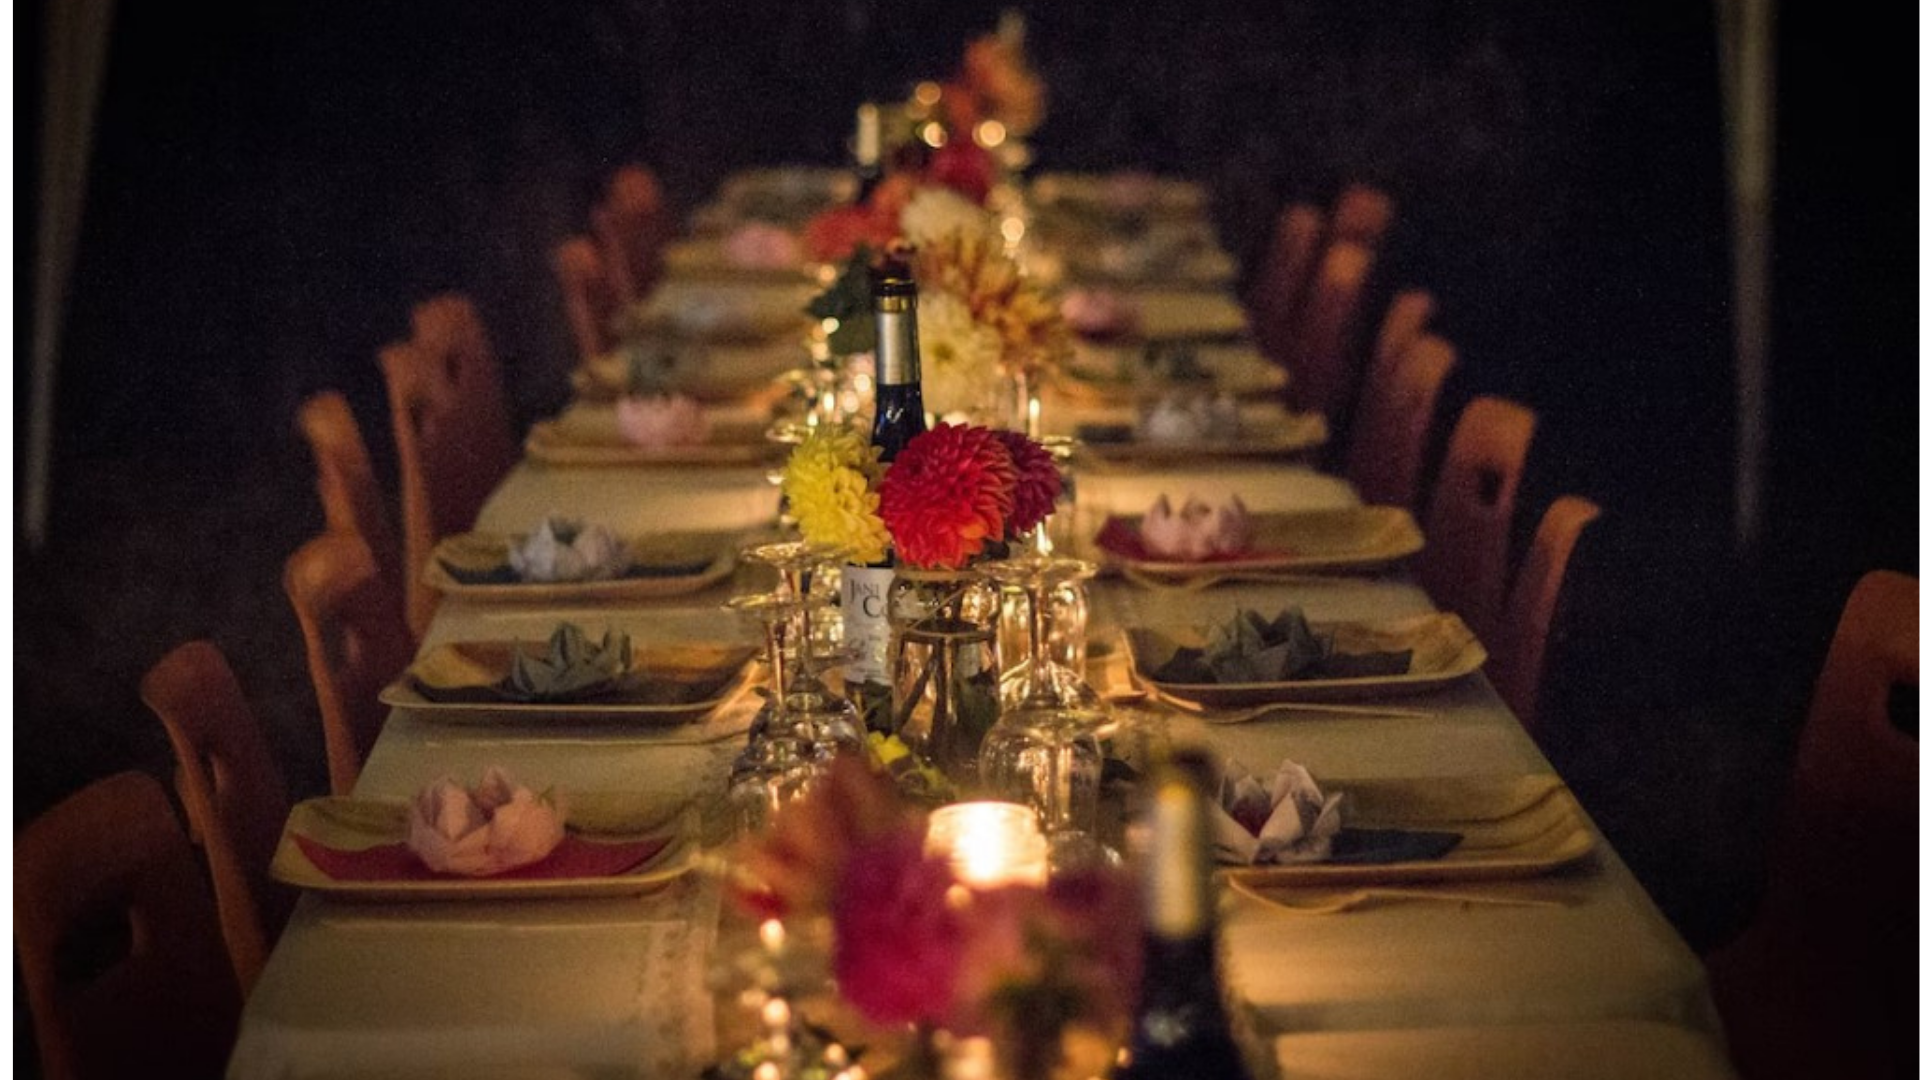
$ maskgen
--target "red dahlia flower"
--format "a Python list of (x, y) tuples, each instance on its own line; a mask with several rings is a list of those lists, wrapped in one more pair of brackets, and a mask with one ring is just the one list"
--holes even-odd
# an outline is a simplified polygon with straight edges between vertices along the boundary
[(1053, 456), (1042, 446), (1022, 433), (1003, 430), (994, 432), (1000, 442), (1007, 447), (1014, 463), (1017, 478), (1013, 493), (1013, 506), (1006, 523), (1006, 532), (1009, 537), (1027, 534), (1052, 512), (1063, 490), (1063, 480)]
[(922, 568), (957, 569), (983, 550), (986, 543), (1004, 540), (1018, 476), (1012, 454), (990, 428), (943, 423), (915, 437), (899, 454), (878, 486), (880, 515), (892, 537), (897, 556), (908, 565)]

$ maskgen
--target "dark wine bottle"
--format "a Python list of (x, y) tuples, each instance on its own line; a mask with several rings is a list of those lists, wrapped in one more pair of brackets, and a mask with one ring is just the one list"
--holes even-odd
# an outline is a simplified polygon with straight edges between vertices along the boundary
[(1169, 1080), (1206, 1077), (1212, 1080), (1249, 1080), (1250, 1075), (1233, 1037), (1223, 1002), (1217, 967), (1217, 922), (1209, 800), (1213, 798), (1212, 767), (1203, 752), (1183, 751), (1156, 772), (1149, 811), (1149, 836), (1142, 874), (1146, 920), (1141, 998), (1134, 1013), (1126, 1066), (1116, 1075), (1122, 1080)]
[(865, 204), (883, 177), (881, 123), (879, 107), (872, 102), (864, 102), (856, 109), (856, 127), (853, 143), (853, 154), (857, 187), (855, 204)]
[[(913, 437), (927, 430), (920, 384), (920, 365), (916, 317), (916, 286), (904, 262), (891, 258), (871, 273), (876, 328), (874, 417), (871, 439), (883, 464), (890, 464)], [(845, 642), (850, 658), (844, 674), (850, 695), (861, 705), (870, 730), (891, 731), (890, 700), (891, 674), (888, 653), (887, 595), (893, 576), (891, 552), (881, 563), (843, 565), (841, 603)]]
[(888, 258), (873, 273), (872, 286), (875, 314), (875, 412), (871, 443), (879, 449), (881, 463), (891, 463), (910, 439), (926, 430), (926, 418), (921, 389), (920, 360), (916, 310), (917, 289), (908, 267), (901, 259)]

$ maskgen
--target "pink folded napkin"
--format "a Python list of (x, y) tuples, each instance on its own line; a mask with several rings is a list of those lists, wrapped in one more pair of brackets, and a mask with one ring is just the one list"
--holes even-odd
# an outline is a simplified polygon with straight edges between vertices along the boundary
[(1295, 553), (1289, 549), (1248, 547), (1243, 550), (1232, 552), (1216, 550), (1198, 557), (1170, 556), (1152, 548), (1142, 535), (1139, 527), (1123, 519), (1115, 517), (1108, 519), (1094, 539), (1096, 544), (1105, 551), (1127, 560), (1138, 562), (1170, 561), (1225, 564), (1250, 560), (1268, 561), (1290, 557)]
[(730, 264), (747, 269), (788, 269), (801, 265), (803, 254), (799, 238), (788, 230), (761, 221), (749, 221), (733, 231), (726, 239), (724, 246), (725, 257)]
[(1068, 325), (1077, 333), (1085, 337), (1098, 339), (1122, 337), (1135, 331), (1141, 316), (1137, 304), (1107, 289), (1076, 289), (1066, 293), (1061, 302), (1061, 313)]
[[(490, 876), (488, 880), (537, 880), (606, 877), (627, 873), (650, 861), (668, 845), (670, 838), (651, 838), (633, 841), (591, 842), (569, 834), (542, 860)], [(334, 848), (296, 832), (294, 839), (313, 865), (335, 881), (425, 881), (457, 879), (467, 876), (430, 870), (404, 842), (359, 849)]]
[(669, 396), (625, 396), (616, 403), (616, 421), (623, 438), (637, 446), (653, 449), (700, 444), (707, 440), (709, 428), (705, 411), (699, 403), (685, 396), (676, 394)]
[(1159, 557), (1195, 561), (1216, 557), (1231, 557), (1245, 553), (1251, 543), (1250, 517), (1237, 495), (1228, 503), (1216, 507), (1189, 495), (1177, 514), (1173, 511), (1168, 496), (1161, 495), (1143, 518), (1140, 527), (1140, 537), (1147, 550)]
[(469, 876), (489, 876), (543, 860), (564, 837), (565, 803), (514, 783), (504, 770), (490, 766), (479, 784), (470, 788), (450, 778), (442, 778), (416, 794), (410, 807), (407, 845), (430, 870)]

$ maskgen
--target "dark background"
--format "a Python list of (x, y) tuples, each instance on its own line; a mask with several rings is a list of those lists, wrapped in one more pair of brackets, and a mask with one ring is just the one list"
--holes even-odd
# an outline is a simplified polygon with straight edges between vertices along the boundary
[[(1326, 199), (1347, 179), (1374, 180), (1399, 199), (1370, 318), (1395, 286), (1423, 285), (1439, 296), (1438, 328), (1462, 349), (1443, 423), (1471, 392), (1506, 393), (1538, 408), (1542, 425), (1522, 494), (1523, 535), (1553, 495), (1580, 491), (1606, 507), (1568, 587), (1569, 640), (1542, 743), (1683, 934), (1706, 949), (1739, 924), (1758, 879), (1763, 838), (1823, 646), (1852, 580), (1874, 566), (1915, 569), (1915, 13), (1781, 4), (1770, 501), (1760, 542), (1742, 551), (1732, 538), (1734, 397), (1728, 233), (1713, 4), (1282, 0), (1271, 3), (1037, 4), (1028, 9), (1030, 54), (1051, 89), (1051, 117), (1035, 138), (1039, 169), (1153, 167), (1212, 183), (1227, 246), (1252, 255), (1281, 200)], [(51, 543), (15, 553), (15, 824), (87, 781), (126, 766), (170, 773), (164, 736), (134, 694), (139, 675), (175, 643), (210, 635), (230, 654), (299, 796), (325, 787), (320, 731), (279, 566), (322, 523), (292, 413), (303, 395), (332, 386), (348, 395), (391, 490), (391, 438), (375, 352), (405, 330), (409, 305), (445, 288), (474, 295), (502, 354), (521, 423), (560, 404), (571, 358), (548, 256), (620, 163), (649, 162), (682, 212), (703, 200), (727, 171), (749, 164), (841, 161), (855, 103), (950, 70), (966, 37), (992, 25), (997, 3), (584, 0), (562, 4), (427, 0), (399, 4), (119, 5), (60, 366)], [(26, 4), (16, 22), (16, 462), (25, 430), (40, 10)]]

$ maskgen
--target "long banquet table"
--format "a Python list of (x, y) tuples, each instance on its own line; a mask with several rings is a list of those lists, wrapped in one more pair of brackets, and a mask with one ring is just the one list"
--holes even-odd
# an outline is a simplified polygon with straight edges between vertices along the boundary
[[(358, 904), (305, 895), (250, 998), (228, 1074), (236, 1080), (404, 1076), (689, 1078), (730, 1047), (719, 1045), (727, 1008), (707, 986), (724, 911), (716, 881), (697, 872), (650, 896), (612, 899)], [(1589, 857), (1551, 880), (1563, 904), (1388, 903), (1332, 915), (1293, 914), (1229, 893), (1224, 948), (1230, 990), (1288, 1077), (1560, 1075), (1729, 1076), (1703, 968), (1603, 837)], [(643, 817), (684, 820), (711, 846), (726, 840), (725, 775), (758, 700), (743, 692), (708, 719), (681, 727), (448, 723), (402, 708), (394, 709), (355, 786), (356, 797), (404, 798), (445, 774), (473, 777), (490, 764), (570, 792), (620, 795)], [(1132, 719), (1169, 739), (1194, 740), (1250, 765), (1290, 759), (1337, 780), (1550, 775), (1553, 769), (1479, 673), (1446, 688), (1393, 703), (1418, 715), (1294, 715), (1229, 726), (1147, 709)], [(587, 515), (622, 532), (768, 528), (779, 504), (765, 467), (647, 468), (560, 467), (528, 461), (516, 466), (482, 509), (476, 532), (524, 532), (551, 511)], [(1107, 578), (1094, 583), (1094, 636), (1106, 640), (1149, 615), (1163, 625), (1298, 603), (1312, 620), (1389, 618), (1432, 610), (1426, 594), (1402, 575), (1303, 579), (1181, 592)], [(639, 642), (755, 637), (719, 603), (752, 584), (737, 578), (695, 595), (616, 605), (442, 603), (421, 648), (467, 639), (541, 639), (563, 618), (589, 631), (618, 628)], [(1300, 463), (1081, 468), (1073, 532), (1084, 538), (1107, 513), (1139, 513), (1161, 494), (1240, 495), (1254, 511), (1352, 506), (1356, 496), (1344, 482)]]

